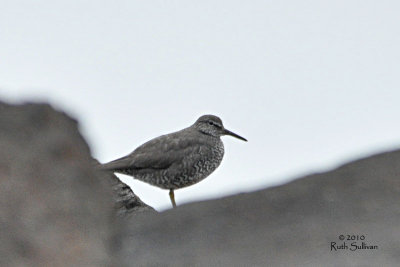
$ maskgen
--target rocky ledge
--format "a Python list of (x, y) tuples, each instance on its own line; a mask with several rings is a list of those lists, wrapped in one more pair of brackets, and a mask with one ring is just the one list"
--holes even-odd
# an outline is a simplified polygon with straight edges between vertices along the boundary
[(346, 164), (332, 171), (302, 177), (284, 185), (246, 194), (241, 194), (221, 199), (188, 204), (159, 214), (141, 201), (129, 187), (119, 181), (116, 176), (96, 171), (96, 162), (91, 157), (89, 148), (79, 132), (76, 121), (46, 104), (31, 104), (11, 105), (0, 102), (0, 266), (36, 265), (147, 266), (323, 266), (396, 266), (400, 260), (400, 151), (386, 152)]

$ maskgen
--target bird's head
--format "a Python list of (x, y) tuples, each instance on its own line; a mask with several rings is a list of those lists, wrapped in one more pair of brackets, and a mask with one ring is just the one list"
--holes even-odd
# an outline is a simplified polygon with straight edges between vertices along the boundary
[(212, 115), (203, 115), (195, 122), (194, 127), (201, 132), (205, 134), (210, 135), (215, 137), (219, 137), (225, 135), (229, 135), (244, 141), (248, 141), (246, 139), (224, 128), (222, 121), (219, 117)]

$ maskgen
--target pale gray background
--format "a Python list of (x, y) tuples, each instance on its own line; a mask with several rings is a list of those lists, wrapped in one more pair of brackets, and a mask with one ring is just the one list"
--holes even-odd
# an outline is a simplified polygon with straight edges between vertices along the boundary
[[(249, 139), (248, 144), (229, 137), (224, 138), (226, 154), (220, 168), (203, 182), (176, 192), (177, 204), (262, 188), (278, 184), (305, 173), (325, 170), (350, 159), (385, 149), (398, 147), (400, 141), (399, 104), (400, 36), (399, 1), (119, 1), (0, 1), (0, 98), (18, 103), (28, 99), (49, 102), (79, 119), (82, 132), (90, 144), (95, 157), (104, 162), (125, 155), (150, 138), (189, 126), (202, 114), (211, 113), (221, 117), (227, 128)], [(144, 201), (160, 210), (169, 208), (168, 192), (120, 175)]]

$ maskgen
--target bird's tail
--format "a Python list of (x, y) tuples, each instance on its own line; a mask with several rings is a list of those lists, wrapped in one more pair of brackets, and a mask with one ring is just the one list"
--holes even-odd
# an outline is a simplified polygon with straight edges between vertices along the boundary
[(100, 170), (107, 171), (118, 171), (124, 169), (125, 169), (129, 166), (130, 166), (131, 161), (132, 160), (127, 157), (122, 157), (122, 158), (114, 160), (110, 162), (102, 164), (100, 164), (96, 167), (99, 168)]

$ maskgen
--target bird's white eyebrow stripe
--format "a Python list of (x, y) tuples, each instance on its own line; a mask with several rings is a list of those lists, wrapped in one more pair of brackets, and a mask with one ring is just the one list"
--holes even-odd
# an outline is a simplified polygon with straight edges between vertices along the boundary
[(217, 122), (211, 120), (208, 122), (214, 124), (214, 125), (219, 127), (222, 128), (222, 125)]

